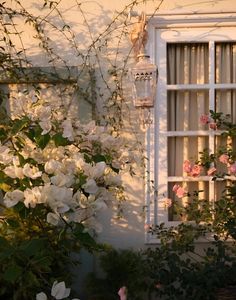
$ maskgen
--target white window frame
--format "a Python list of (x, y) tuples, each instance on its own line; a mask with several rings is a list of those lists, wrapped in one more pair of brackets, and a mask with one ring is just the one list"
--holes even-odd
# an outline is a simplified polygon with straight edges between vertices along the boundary
[[(209, 90), (209, 108), (214, 110), (216, 89), (236, 89), (236, 84), (215, 84), (214, 79), (215, 66), (214, 61), (215, 42), (224, 41), (236, 41), (236, 13), (193, 14), (162, 15), (152, 18), (149, 22), (149, 41), (148, 48), (151, 57), (158, 67), (158, 77), (156, 101), (154, 109), (151, 112), (153, 118), (153, 122), (147, 130), (146, 137), (146, 148), (148, 160), (146, 168), (146, 225), (157, 225), (164, 222), (167, 225), (176, 225), (180, 222), (168, 222), (168, 212), (165, 206), (164, 200), (167, 196), (167, 186), (168, 182), (199, 180), (209, 181), (209, 189), (210, 201), (214, 201), (213, 197), (214, 193), (214, 184), (209, 176), (201, 176), (196, 179), (192, 178), (176, 177), (168, 177), (167, 170), (167, 140), (168, 136), (186, 136), (186, 132), (182, 131), (176, 132), (167, 132), (167, 90), (174, 90), (193, 89)], [(166, 44), (170, 42), (209, 42), (209, 84), (167, 85), (166, 60), (167, 62)], [(209, 136), (209, 146), (210, 152), (214, 147), (214, 138), (217, 133), (216, 131), (188, 131), (188, 136)], [(146, 243), (150, 244), (158, 242), (157, 238), (146, 232)]]

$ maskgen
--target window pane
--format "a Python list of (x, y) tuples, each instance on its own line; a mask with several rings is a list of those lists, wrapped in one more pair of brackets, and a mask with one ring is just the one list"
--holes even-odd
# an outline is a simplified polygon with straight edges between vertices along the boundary
[(209, 110), (209, 95), (208, 91), (169, 91), (168, 94), (167, 110), (168, 112), (168, 130), (171, 131), (196, 130), (207, 130), (208, 126), (200, 124), (200, 116), (204, 114), (208, 114)]
[[(183, 171), (183, 163), (185, 160), (189, 160), (194, 163), (195, 161), (200, 159), (200, 155), (199, 152), (201, 152), (205, 149), (208, 148), (208, 137), (169, 137), (168, 140), (168, 176), (184, 176), (188, 175)], [(204, 170), (202, 170), (201, 174), (204, 175)]]
[(216, 83), (235, 83), (236, 81), (236, 43), (234, 42), (228, 42), (226, 43), (217, 43), (215, 48), (216, 66), (215, 74), (216, 78)]
[(231, 118), (231, 120), (235, 125), (236, 123), (236, 90), (218, 90), (216, 91), (215, 102), (216, 112), (221, 112), (225, 114), (230, 114)]
[[(173, 204), (169, 209), (169, 213), (168, 217), (169, 221), (184, 221), (188, 220), (189, 221), (193, 219), (191, 217), (186, 215), (181, 209), (181, 207), (185, 207), (187, 203), (193, 203), (195, 199), (196, 200), (202, 200), (202, 204), (203, 204), (203, 200), (208, 200), (209, 196), (209, 183), (207, 182), (172, 182), (168, 184), (168, 198), (172, 199)], [(173, 186), (176, 184), (183, 188), (188, 194), (182, 198), (178, 198), (173, 190)], [(199, 203), (199, 204), (196, 208), (196, 209), (200, 208), (201, 203)], [(176, 204), (178, 208), (180, 205), (180, 210), (176, 209), (175, 203)], [(198, 194), (198, 196), (196, 192), (200, 192)]]
[(208, 60), (209, 62), (208, 53), (208, 43), (168, 43), (167, 46), (167, 83), (170, 84), (199, 84), (208, 83)]

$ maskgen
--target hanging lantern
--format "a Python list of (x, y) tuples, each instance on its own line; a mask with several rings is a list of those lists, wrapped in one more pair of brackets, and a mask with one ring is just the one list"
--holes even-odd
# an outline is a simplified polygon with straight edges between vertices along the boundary
[(144, 107), (149, 108), (154, 106), (154, 102), (156, 91), (157, 73), (157, 69), (156, 65), (151, 63), (148, 55), (144, 54), (140, 54), (139, 56), (138, 54), (138, 60), (137, 64), (133, 67), (131, 71), (133, 82), (133, 94), (134, 106), (137, 107), (146, 108)]

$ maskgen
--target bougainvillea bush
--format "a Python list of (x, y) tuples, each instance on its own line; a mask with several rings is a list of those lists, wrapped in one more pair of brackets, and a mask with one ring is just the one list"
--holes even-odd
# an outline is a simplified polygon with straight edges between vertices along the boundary
[(1, 205), (0, 236), (0, 297), (6, 299), (35, 299), (35, 295), (43, 291), (50, 293), (53, 282), (65, 281), (67, 286), (71, 279), (69, 267), (77, 262), (71, 258), (71, 252), (78, 251), (83, 247), (89, 250), (97, 250), (100, 246), (95, 243), (93, 232), (101, 230), (101, 226), (96, 219), (97, 212), (113, 204), (124, 200), (121, 177), (121, 173), (129, 159), (128, 152), (124, 150), (124, 140), (117, 136), (113, 136), (112, 130), (106, 127), (96, 126), (94, 122), (83, 125), (75, 118), (65, 116), (66, 108), (51, 106), (49, 101), (42, 101), (38, 95), (35, 99), (26, 99), (21, 104), (19, 99), (13, 113), (1, 119), (0, 130), (0, 187), (2, 195)]

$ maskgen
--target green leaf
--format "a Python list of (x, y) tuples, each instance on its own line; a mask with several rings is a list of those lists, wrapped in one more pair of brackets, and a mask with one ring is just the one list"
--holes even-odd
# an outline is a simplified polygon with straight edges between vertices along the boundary
[(52, 140), (56, 143), (54, 144), (58, 147), (59, 146), (65, 146), (70, 144), (71, 143), (67, 140), (69, 139), (64, 138), (61, 133), (56, 133), (52, 138)]
[(30, 213), (30, 209), (25, 206), (24, 203), (20, 202), (18, 202), (13, 208), (13, 210), (17, 212), (22, 219), (27, 219)]
[(6, 260), (10, 258), (11, 260), (11, 257), (14, 253), (14, 248), (12, 248), (9, 244), (7, 248), (6, 246), (6, 249), (2, 250), (4, 249), (1, 249), (0, 254), (0, 262), (3, 261), (6, 265)]
[(105, 156), (100, 154), (97, 154), (93, 156), (93, 161), (97, 163), (100, 162), (104, 161), (105, 163), (107, 161)]
[(19, 227), (20, 226), (19, 222), (15, 219), (12, 219), (8, 218), (7, 221), (8, 225), (12, 228), (15, 229)]
[(41, 148), (42, 149), (44, 149), (50, 140), (51, 138), (49, 134), (42, 135), (42, 128), (38, 125), (37, 124), (34, 128), (30, 128), (28, 132), (27, 131), (27, 136), (34, 142), (38, 145), (37, 146)]
[(42, 251), (45, 247), (45, 241), (46, 240), (38, 238), (40, 239), (33, 239), (29, 241), (27, 241), (21, 245), (20, 249), (23, 251), (26, 256), (33, 256)]
[(28, 120), (27, 118), (23, 118), (21, 119), (17, 119), (13, 121), (12, 131), (11, 131), (14, 136), (16, 134), (28, 125)]
[(13, 283), (19, 278), (22, 273), (22, 268), (16, 265), (11, 265), (13, 266), (9, 266), (6, 270), (3, 275), (3, 279), (5, 279), (5, 280), (10, 282)]
[(84, 232), (84, 226), (81, 224), (77, 224), (77, 226), (73, 233), (77, 240), (78, 240), (79, 244), (87, 248), (93, 248), (98, 247), (98, 245), (94, 239), (88, 232)]
[(0, 236), (0, 249), (2, 249), (8, 247), (9, 245), (8, 241), (3, 237)]
[(0, 139), (1, 141), (6, 139), (7, 135), (7, 132), (2, 128), (0, 128)]
[(35, 141), (40, 148), (43, 149), (44, 149), (50, 140), (50, 136), (49, 134), (41, 135), (42, 134), (35, 136)]

